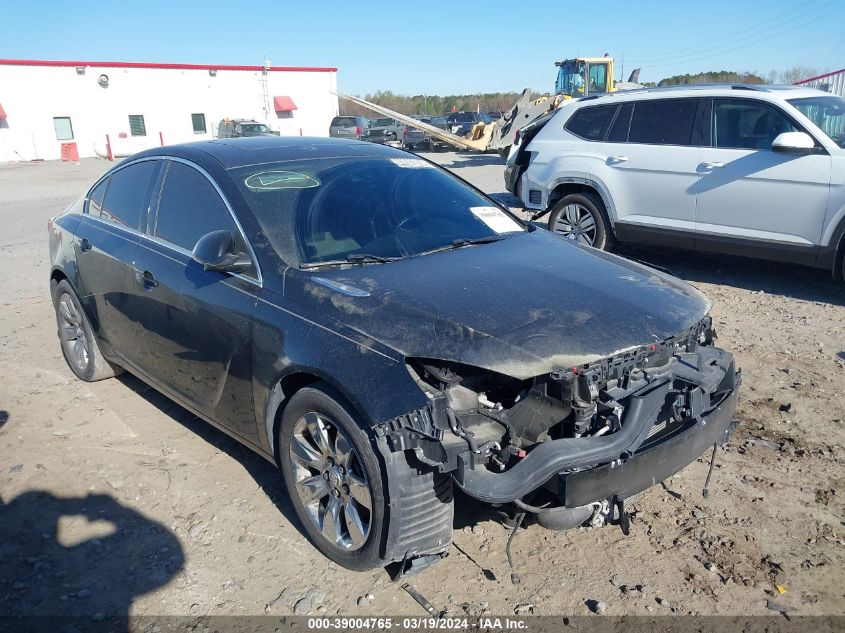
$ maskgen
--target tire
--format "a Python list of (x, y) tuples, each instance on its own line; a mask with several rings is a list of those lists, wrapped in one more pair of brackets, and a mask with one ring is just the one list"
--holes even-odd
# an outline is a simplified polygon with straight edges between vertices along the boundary
[(51, 280), (51, 293), (56, 314), (59, 340), (63, 355), (68, 366), (77, 377), (85, 382), (94, 382), (120, 375), (124, 370), (120, 367), (109, 362), (103, 357), (89, 321), (71, 285), (65, 280), (59, 281)]
[(548, 223), (548, 230), (583, 244), (607, 251), (611, 250), (615, 242), (610, 223), (605, 207), (601, 199), (595, 193), (578, 193), (565, 196), (555, 204), (550, 215)]
[(278, 438), (278, 453), (289, 498), (310, 540), (325, 556), (347, 569), (362, 571), (385, 565), (380, 553), (382, 540), (387, 528), (383, 470), (372, 447), (370, 439), (358, 422), (358, 418), (339, 393), (327, 385), (318, 383), (301, 389), (292, 396), (284, 411)]

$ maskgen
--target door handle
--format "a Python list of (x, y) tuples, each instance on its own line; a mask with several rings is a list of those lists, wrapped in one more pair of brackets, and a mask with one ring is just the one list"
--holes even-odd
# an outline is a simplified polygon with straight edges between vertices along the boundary
[(79, 245), (80, 251), (83, 253), (90, 251), (93, 247), (90, 241), (86, 238), (81, 238)]
[(607, 163), (613, 165), (625, 162), (628, 160), (628, 157), (619, 155), (620, 156), (609, 156), (607, 159)]
[(142, 271), (135, 271), (137, 281), (141, 284), (145, 290), (151, 290), (157, 287), (159, 283), (155, 278), (153, 274), (149, 271)]
[(724, 167), (725, 163), (718, 161), (707, 161), (700, 163), (700, 167), (704, 169), (715, 169)]

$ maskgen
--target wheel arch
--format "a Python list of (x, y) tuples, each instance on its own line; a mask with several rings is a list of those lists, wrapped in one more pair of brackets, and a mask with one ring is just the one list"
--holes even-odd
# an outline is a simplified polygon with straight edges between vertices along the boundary
[(347, 406), (366, 424), (370, 424), (371, 420), (364, 410), (356, 402), (347, 389), (327, 374), (311, 367), (292, 367), (277, 378), (269, 392), (265, 413), (265, 429), (270, 448), (277, 465), (280, 465), (277, 438), (285, 408), (295, 394), (302, 389), (320, 383), (326, 384), (337, 392), (344, 400), (339, 404)]
[(617, 217), (616, 210), (608, 190), (602, 183), (594, 179), (575, 177), (560, 178), (553, 183), (549, 190), (547, 209), (551, 209), (562, 197), (575, 193), (593, 193), (598, 195), (603, 204), (606, 212), (611, 223), (611, 229), (613, 229), (613, 224)]

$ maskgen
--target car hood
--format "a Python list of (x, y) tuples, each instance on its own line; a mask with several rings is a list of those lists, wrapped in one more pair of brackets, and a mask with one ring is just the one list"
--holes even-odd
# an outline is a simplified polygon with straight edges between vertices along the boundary
[(463, 363), (523, 379), (587, 363), (685, 332), (706, 314), (710, 305), (705, 296), (678, 278), (607, 253), (574, 244), (542, 229), (509, 237), (505, 240), (381, 264), (306, 272), (291, 270), (284, 295), (313, 310), (315, 318), (364, 344), (380, 343), (405, 356), (440, 359)]

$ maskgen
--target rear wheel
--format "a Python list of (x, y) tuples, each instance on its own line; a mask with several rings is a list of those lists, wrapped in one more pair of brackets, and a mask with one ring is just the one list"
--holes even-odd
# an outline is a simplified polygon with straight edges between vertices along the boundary
[(51, 289), (57, 321), (59, 338), (63, 355), (71, 371), (80, 379), (89, 382), (97, 381), (112, 377), (123, 372), (122, 368), (112, 364), (105, 359), (100, 350), (89, 321), (83, 310), (74, 290), (66, 280), (58, 281), (52, 280)]
[(548, 226), (549, 230), (581, 244), (604, 250), (610, 250), (613, 245), (613, 237), (606, 211), (603, 203), (597, 195), (590, 193), (578, 193), (565, 196), (555, 205), (549, 218)]
[(367, 436), (350, 408), (343, 403), (342, 397), (328, 386), (319, 384), (299, 390), (285, 407), (279, 437), (279, 454), (288, 493), (297, 514), (313, 544), (328, 558), (349, 569), (364, 571), (387, 563), (380, 558), (380, 546), (386, 525), (385, 500), (382, 469)]

